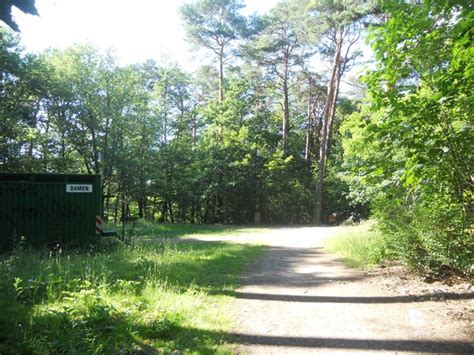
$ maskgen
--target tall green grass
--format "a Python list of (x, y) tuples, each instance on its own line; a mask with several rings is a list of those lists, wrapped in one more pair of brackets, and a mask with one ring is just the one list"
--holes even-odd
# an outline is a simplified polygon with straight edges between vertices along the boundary
[(344, 227), (341, 233), (326, 240), (325, 246), (328, 251), (335, 253), (341, 256), (343, 262), (348, 266), (367, 270), (375, 266), (395, 257), (395, 254), (390, 244), (380, 231), (376, 230), (374, 221), (367, 221), (355, 226)]
[(82, 354), (160, 352), (168, 353), (178, 350), (182, 353), (217, 353), (230, 351), (224, 333), (231, 325), (231, 320), (225, 315), (225, 306), (236, 286), (236, 276), (248, 262), (260, 254), (263, 248), (257, 246), (217, 243), (156, 243), (138, 244), (131, 248), (116, 240), (104, 250), (91, 253), (80, 252), (49, 258), (48, 253), (28, 250), (18, 250), (0, 259), (0, 353), (77, 353)]

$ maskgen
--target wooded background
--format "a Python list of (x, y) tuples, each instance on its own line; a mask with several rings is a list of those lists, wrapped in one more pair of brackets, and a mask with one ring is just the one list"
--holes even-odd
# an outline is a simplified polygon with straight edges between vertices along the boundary
[[(182, 6), (181, 15), (190, 42), (209, 53), (209, 61), (191, 74), (172, 64), (144, 63), (120, 67), (112, 52), (81, 44), (65, 50), (50, 49), (38, 55), (27, 53), (19, 44), (19, 35), (3, 28), (0, 33), (0, 167), (3, 172), (43, 172), (101, 174), (103, 183), (104, 217), (111, 222), (119, 220), (121, 201), (126, 201), (126, 214), (155, 221), (203, 223), (251, 223), (259, 212), (264, 223), (322, 223), (329, 214), (337, 213), (339, 219), (377, 217), (382, 230), (412, 259), (414, 265), (434, 262), (464, 268), (472, 261), (472, 215), (473, 187), (472, 130), (474, 65), (472, 4), (466, 1), (379, 2), (361, 1), (301, 0), (280, 2), (266, 15), (245, 17), (239, 14), (244, 5), (240, 0), (200, 0)], [(372, 70), (365, 74), (361, 83), (352, 83), (353, 95), (349, 98), (340, 94), (344, 74), (358, 61), (357, 43), (367, 38), (377, 57)], [(328, 69), (322, 72), (311, 69), (315, 60), (326, 63)]]

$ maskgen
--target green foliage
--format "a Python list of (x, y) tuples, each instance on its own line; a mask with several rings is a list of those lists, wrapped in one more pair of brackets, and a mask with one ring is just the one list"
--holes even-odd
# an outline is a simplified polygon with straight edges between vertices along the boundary
[(189, 4), (183, 4), (180, 9), (181, 15), (184, 22), (186, 34), (191, 43), (195, 44), (197, 48), (203, 47), (212, 50), (217, 57), (219, 64), (219, 100), (221, 103), (224, 99), (224, 67), (231, 52), (235, 47), (236, 40), (243, 36), (246, 31), (246, 18), (238, 12), (245, 6), (241, 0), (200, 0)]
[[(19, 40), (8, 31), (2, 31), (0, 38), (0, 168), (7, 172), (93, 173), (101, 175), (104, 219), (116, 223), (124, 217), (174, 223), (251, 223), (259, 213), (263, 223), (310, 223), (313, 218), (315, 184), (312, 167), (317, 159), (315, 152), (321, 140), (317, 129), (325, 100), (324, 90), (325, 78), (308, 71), (305, 63), (315, 51), (315, 44), (305, 37), (304, 20), (312, 16), (305, 1), (284, 2), (272, 9), (269, 16), (246, 18), (240, 14), (244, 3), (232, 0), (203, 0), (184, 5), (181, 12), (190, 39), (197, 45), (214, 51), (221, 63), (218, 71), (203, 67), (191, 75), (173, 64), (159, 65), (151, 61), (134, 65), (120, 66), (112, 50), (100, 50), (89, 45), (76, 45), (64, 50), (50, 49), (38, 55), (27, 54), (19, 45)], [(358, 207), (347, 198), (347, 184), (340, 179), (335, 153), (325, 195), (327, 212), (353, 213)], [(250, 45), (260, 53), (236, 52), (240, 44)], [(212, 100), (219, 82), (219, 100)], [(339, 137), (334, 137), (332, 146), (337, 147)], [(228, 70), (224, 81), (223, 72), (224, 64)]]
[(238, 13), (244, 6), (241, 0), (200, 0), (190, 4), (184, 4), (181, 8), (181, 15), (184, 21), (186, 31), (188, 36), (196, 45), (211, 49), (218, 55), (220, 49), (239, 36), (244, 31), (245, 25), (245, 18)]
[[(378, 68), (366, 77), (370, 93), (369, 102), (342, 127), (347, 167), (352, 170), (350, 181), (354, 191), (363, 191), (360, 197), (375, 200), (374, 209), (382, 231), (393, 240), (401, 257), (414, 269), (439, 271), (447, 267), (466, 274), (472, 265), (472, 210), (473, 192), (471, 179), (473, 162), (472, 145), (472, 116), (474, 112), (472, 104), (472, 47), (467, 39), (472, 37), (473, 15), (468, 6), (448, 2), (415, 4), (389, 0), (383, 4), (389, 16), (387, 23), (372, 30), (372, 41), (378, 61)], [(426, 58), (425, 53), (436, 53)]]
[(414, 271), (430, 271), (438, 273), (448, 268), (456, 271), (469, 273), (474, 257), (474, 242), (470, 236), (469, 223), (464, 216), (464, 212), (461, 206), (454, 201), (437, 196), (429, 202), (426, 197), (413, 200), (404, 196), (399, 192), (393, 194), (390, 199), (391, 203), (387, 204), (385, 198), (378, 199), (375, 203), (375, 216), (380, 222), (380, 229), (392, 242), (396, 249), (398, 254)]
[(295, 67), (303, 61), (299, 52), (301, 45), (299, 38), (302, 34), (298, 32), (299, 28), (297, 27), (300, 23), (297, 18), (301, 11), (298, 4), (293, 3), (286, 1), (281, 1), (277, 5), (267, 16), (261, 19), (261, 29), (244, 48), (245, 54), (253, 59), (266, 68), (267, 76), (272, 80), (280, 82), (285, 80), (288, 81)]
[[(354, 115), (356, 115), (357, 109), (357, 104), (349, 100), (342, 100), (340, 101), (334, 125), (334, 133), (332, 137), (331, 148), (325, 181), (325, 189), (323, 197), (325, 208), (328, 213), (336, 213), (339, 219), (344, 220), (348, 218), (354, 221), (359, 221), (362, 219), (368, 219), (370, 210), (369, 207), (370, 198), (366, 197), (370, 188), (367, 184), (357, 190), (356, 177), (350, 166), (344, 162), (354, 155), (359, 158), (363, 155), (363, 149), (370, 150), (370, 147), (366, 147), (365, 143), (353, 148), (348, 146), (350, 144), (356, 144), (356, 139), (346, 140), (347, 132), (347, 127), (352, 125)], [(367, 156), (372, 156), (371, 150)]]
[(221, 336), (206, 335), (207, 330), (218, 334), (231, 326), (231, 320), (224, 315), (225, 304), (236, 283), (236, 276), (248, 262), (262, 252), (260, 247), (220, 243), (206, 244), (173, 244), (152, 242), (131, 248), (119, 244), (106, 252), (87, 254), (72, 254), (51, 258), (37, 252), (20, 250), (1, 258), (0, 269), (3, 276), (0, 282), (0, 304), (2, 311), (0, 318), (0, 351), (8, 353), (67, 353), (71, 352), (88, 353), (111, 353), (156, 350), (166, 352), (177, 350), (184, 352), (212, 353), (229, 350)]
[(33, 145), (35, 141), (44, 142), (44, 134), (36, 129), (39, 122), (41, 99), (46, 95), (49, 88), (47, 80), (49, 72), (42, 61), (35, 55), (25, 55), (19, 46), (19, 38), (15, 35), (2, 28), (0, 32), (0, 163), (4, 171), (25, 171), (34, 172), (39, 170), (41, 165), (34, 155)]

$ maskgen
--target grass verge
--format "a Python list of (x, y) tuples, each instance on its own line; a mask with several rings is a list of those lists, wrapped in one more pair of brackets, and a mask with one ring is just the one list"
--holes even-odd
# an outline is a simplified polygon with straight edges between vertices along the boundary
[[(154, 223), (143, 220), (139, 220), (135, 222), (127, 224), (125, 230), (126, 237), (133, 239), (138, 237), (142, 241), (152, 241), (158, 239), (172, 239), (186, 236), (201, 235), (236, 235), (260, 232), (265, 232), (266, 229), (261, 227), (252, 228), (226, 225), (207, 225), (185, 224), (178, 224)], [(122, 233), (122, 226), (119, 224), (115, 225), (109, 225), (104, 229), (114, 229)]]
[(117, 241), (107, 250), (90, 254), (82, 253), (51, 258), (40, 252), (20, 250), (0, 259), (0, 310), (0, 353), (151, 353), (156, 352), (170, 353), (178, 349), (181, 353), (225, 353), (230, 351), (225, 334), (232, 325), (225, 313), (225, 307), (236, 285), (236, 277), (247, 263), (259, 255), (264, 248), (258, 246), (221, 243), (157, 243), (137, 244), (132, 248)]
[(375, 221), (367, 221), (355, 226), (345, 227), (341, 233), (326, 240), (325, 247), (328, 251), (335, 253), (341, 256), (343, 262), (350, 267), (365, 269), (369, 269), (376, 265), (380, 264), (387, 260), (394, 258), (394, 254), (391, 249), (387, 241), (381, 233), (375, 229)]

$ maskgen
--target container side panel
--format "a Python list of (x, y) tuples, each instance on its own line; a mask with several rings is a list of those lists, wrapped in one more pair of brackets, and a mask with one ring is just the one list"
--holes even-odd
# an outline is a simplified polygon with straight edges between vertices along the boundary
[[(94, 242), (98, 239), (95, 233), (95, 216), (101, 214), (101, 192), (99, 176), (65, 176), (61, 178), (57, 175), (48, 180), (46, 175), (41, 175), (41, 179), (36, 180), (33, 174), (31, 179), (26, 179), (27, 175), (21, 175), (17, 181), (8, 181), (4, 176), (0, 181), (0, 251), (13, 247), (21, 238), (33, 245), (47, 244), (57, 241), (69, 245), (87, 245)], [(92, 187), (92, 191), (82, 192), (67, 192), (66, 184), (88, 185)]]

